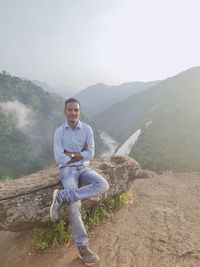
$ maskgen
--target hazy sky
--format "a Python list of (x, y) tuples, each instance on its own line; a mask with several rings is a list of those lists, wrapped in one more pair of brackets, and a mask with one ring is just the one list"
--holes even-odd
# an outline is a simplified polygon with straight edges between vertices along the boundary
[(87, 86), (100, 82), (108, 84), (119, 84), (124, 82), (140, 80), (144, 81), (162, 79), (176, 74), (186, 69), (200, 64), (200, 0), (194, 0), (117, 0), (14, 0), (0, 0), (0, 71), (5, 70), (15, 76), (21, 76), (46, 82), (55, 87), (68, 86), (82, 89)]

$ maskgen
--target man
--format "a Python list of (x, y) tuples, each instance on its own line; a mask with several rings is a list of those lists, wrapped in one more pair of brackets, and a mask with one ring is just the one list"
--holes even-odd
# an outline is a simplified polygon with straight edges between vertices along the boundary
[[(59, 216), (59, 212), (62, 204), (67, 202), (69, 209), (69, 219), (72, 229), (73, 237), (79, 252), (79, 256), (87, 265), (91, 265), (99, 261), (99, 257), (89, 249), (89, 243), (88, 238), (81, 215), (81, 200), (97, 196), (106, 192), (109, 187), (108, 182), (100, 175), (97, 172), (90, 168), (90, 159), (92, 159), (94, 155), (94, 149), (95, 147), (92, 127), (79, 119), (81, 106), (78, 100), (74, 98), (69, 98), (65, 103), (64, 114), (67, 120), (59, 127), (55, 130), (54, 139), (54, 155), (56, 163), (59, 164), (60, 179), (63, 185), (63, 189), (61, 190), (55, 189), (53, 193), (53, 200), (50, 209), (50, 216), (52, 221), (56, 221)], [(85, 186), (78, 187), (79, 180)]]

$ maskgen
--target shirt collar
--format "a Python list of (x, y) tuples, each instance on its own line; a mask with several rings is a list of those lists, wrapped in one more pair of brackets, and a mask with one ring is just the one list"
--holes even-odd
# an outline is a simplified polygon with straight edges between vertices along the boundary
[[(82, 124), (80, 120), (79, 119), (76, 127), (77, 128), (82, 128)], [(64, 124), (64, 126), (65, 128), (70, 127), (67, 121), (67, 119)]]

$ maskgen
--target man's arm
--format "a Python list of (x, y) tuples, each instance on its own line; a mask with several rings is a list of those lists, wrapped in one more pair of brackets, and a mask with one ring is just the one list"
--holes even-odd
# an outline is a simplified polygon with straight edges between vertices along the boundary
[(94, 155), (95, 142), (94, 144), (94, 136), (92, 128), (90, 127), (88, 130), (86, 141), (82, 150), (80, 153), (67, 151), (67, 150), (64, 151), (65, 155), (70, 156), (71, 153), (74, 153), (75, 155), (74, 159), (72, 160), (79, 161), (83, 159), (88, 160), (92, 159)]
[(88, 129), (86, 141), (87, 147), (88, 145), (87, 150), (81, 151), (80, 154), (85, 160), (89, 160), (93, 158), (94, 154), (95, 145), (94, 140), (94, 136), (92, 127), (90, 126)]
[[(70, 152), (70, 155), (72, 153), (76, 154), (80, 154), (80, 153), (68, 151), (64, 149), (65, 156), (66, 154), (67, 156)], [(87, 150), (88, 146), (86, 143), (85, 143), (81, 151), (83, 151)]]
[(64, 150), (62, 142), (61, 135), (60, 131), (57, 128), (54, 135), (54, 144), (53, 148), (54, 152), (54, 157), (57, 164), (63, 164), (70, 163), (71, 157), (68, 157), (70, 156), (64, 154)]
[[(64, 154), (68, 156), (71, 156), (72, 153), (75, 154), (75, 157), (72, 159), (74, 163), (75, 162), (82, 160), (83, 158), (80, 153), (67, 151), (68, 150), (64, 150)], [(85, 143), (81, 151), (83, 151), (87, 150), (88, 146), (86, 143)]]

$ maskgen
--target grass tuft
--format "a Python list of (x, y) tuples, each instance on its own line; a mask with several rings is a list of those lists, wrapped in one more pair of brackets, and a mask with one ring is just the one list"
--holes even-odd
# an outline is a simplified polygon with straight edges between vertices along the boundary
[(13, 178), (9, 176), (4, 176), (4, 177), (0, 179), (0, 183), (1, 183), (5, 184), (10, 182), (13, 181)]
[[(41, 251), (50, 249), (51, 251), (57, 249), (62, 248), (69, 244), (72, 234), (71, 227), (68, 220), (66, 223), (62, 218), (52, 225), (46, 228), (39, 228), (35, 227), (32, 232), (32, 236), (31, 245), (32, 250)], [(127, 204), (131, 198), (130, 191), (128, 191), (120, 194), (117, 194), (113, 197), (100, 201), (95, 208), (91, 211), (87, 211), (82, 208), (82, 217), (86, 230), (91, 237), (93, 234), (93, 228), (105, 219), (111, 216), (112, 212)]]

